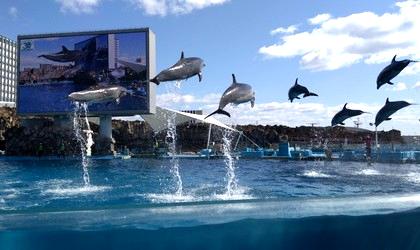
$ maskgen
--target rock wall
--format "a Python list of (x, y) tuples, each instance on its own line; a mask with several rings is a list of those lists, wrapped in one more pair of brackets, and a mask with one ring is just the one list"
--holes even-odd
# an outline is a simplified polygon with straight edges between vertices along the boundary
[[(13, 108), (0, 108), (0, 149), (5, 150), (7, 155), (36, 155), (38, 147), (42, 143), (45, 155), (57, 155), (63, 142), (66, 155), (80, 155), (80, 145), (76, 139), (71, 126), (65, 127), (56, 126), (51, 118), (37, 118), (38, 121), (29, 126), (17, 117)], [(294, 128), (278, 125), (271, 126), (253, 125), (245, 125), (236, 127), (259, 145), (265, 147), (274, 147), (282, 140), (287, 140), (294, 144), (304, 146), (321, 144), (328, 140), (329, 144), (342, 144), (347, 137), (348, 144), (363, 144), (367, 135), (374, 137), (374, 132), (362, 129), (339, 127), (308, 127), (304, 126)], [(160, 146), (165, 145), (166, 137), (166, 132), (154, 133), (150, 126), (141, 121), (127, 121), (113, 120), (113, 136), (116, 142), (116, 149), (121, 149), (127, 146), (132, 152), (152, 152), (157, 142)], [(196, 123), (177, 126), (177, 143), (179, 151), (198, 151), (206, 147), (209, 128), (207, 124)], [(392, 130), (387, 132), (379, 131), (380, 144), (388, 144), (393, 143), (398, 144), (403, 143), (400, 131)], [(220, 144), (222, 140), (222, 130), (213, 126), (211, 139), (211, 143)], [(98, 125), (91, 123), (91, 127), (94, 132), (94, 140), (98, 141)], [(242, 139), (239, 144), (240, 147), (253, 146), (249, 141)], [(95, 154), (95, 144), (91, 150)], [(233, 138), (236, 140), (237, 134)]]

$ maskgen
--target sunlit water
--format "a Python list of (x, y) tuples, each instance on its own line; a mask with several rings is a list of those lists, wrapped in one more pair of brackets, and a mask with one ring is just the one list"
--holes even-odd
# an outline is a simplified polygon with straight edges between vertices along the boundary
[[(202, 248), (201, 234), (217, 237), (204, 249), (212, 249), (221, 244), (228, 247), (231, 242), (242, 242), (242, 238), (232, 241), (226, 241), (225, 235), (247, 231), (244, 241), (252, 238), (255, 245), (268, 244), (261, 231), (254, 231), (257, 222), (243, 220), (258, 220), (260, 230), (278, 225), (280, 232), (287, 226), (277, 219), (296, 219), (300, 229), (313, 226), (300, 218), (320, 217), (320, 222), (314, 222), (314, 226), (320, 223), (332, 223), (331, 216), (348, 215), (357, 216), (386, 214), (405, 211), (420, 207), (420, 165), (375, 164), (368, 166), (364, 163), (317, 162), (266, 160), (235, 160), (234, 175), (230, 175), (224, 159), (210, 160), (198, 160), (178, 159), (179, 171), (183, 181), (182, 196), (175, 194), (171, 159), (90, 160), (89, 170), (91, 185), (86, 185), (80, 175), (80, 159), (46, 160), (34, 158), (2, 158), (0, 162), (0, 228), (12, 233), (8, 242), (0, 235), (0, 246), (13, 246), (5, 249), (33, 249), (31, 245), (15, 245), (18, 243), (40, 241), (46, 245), (45, 249), (90, 249), (86, 242), (95, 242), (104, 248), (111, 248), (103, 239), (119, 238), (119, 247), (136, 249), (134, 245), (123, 245), (133, 241), (144, 241), (148, 244), (168, 244), (159, 249), (170, 247), (174, 240), (188, 236), (189, 240), (181, 244), (177, 249), (185, 249), (187, 243), (195, 245), (189, 249)], [(61, 241), (50, 241), (52, 232), (59, 232), (61, 239), (71, 241), (70, 245), (62, 245)], [(235, 184), (237, 191), (234, 195), (227, 195), (227, 185), (230, 177)], [(161, 229), (175, 229), (166, 236), (167, 241), (161, 241)], [(204, 226), (223, 225), (209, 232)], [(375, 230), (367, 229), (364, 233), (380, 232), (378, 226)], [(273, 244), (281, 239), (273, 236), (269, 238)], [(324, 234), (325, 237), (336, 237), (336, 233)], [(372, 224), (368, 222), (361, 221), (361, 227)], [(87, 231), (98, 233), (84, 236)], [(345, 218), (337, 217), (337, 224)], [(342, 226), (356, 224), (342, 222)], [(120, 231), (128, 229), (137, 230), (132, 232)], [(396, 231), (393, 221), (390, 225)], [(381, 218), (380, 223), (387, 221)]]
[[(339, 197), (420, 193), (420, 169), (418, 165), (375, 164), (371, 166), (362, 163), (318, 162), (286, 162), (274, 160), (235, 160), (235, 175), (227, 174), (225, 160), (196, 160), (178, 159), (179, 173), (183, 178), (183, 194), (186, 198), (179, 198), (173, 191), (177, 184), (173, 182), (172, 164), (171, 160), (141, 159), (119, 160), (90, 160), (90, 181), (96, 185), (86, 187), (84, 181), (80, 176), (80, 161), (76, 159), (54, 160), (23, 159), (4, 158), (0, 163), (0, 211), (25, 211), (33, 209), (52, 210), (95, 209), (118, 206), (135, 206), (145, 204), (157, 204), (174, 203), (186, 201), (193, 202), (231, 200), (280, 200), (294, 198), (324, 198), (329, 199)], [(238, 187), (242, 192), (231, 197), (225, 195), (227, 190), (226, 183), (232, 183), (231, 191)]]

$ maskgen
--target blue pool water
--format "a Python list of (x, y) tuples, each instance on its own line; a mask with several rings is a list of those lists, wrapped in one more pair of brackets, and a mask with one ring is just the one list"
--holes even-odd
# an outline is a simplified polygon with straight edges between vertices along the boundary
[(45, 160), (34, 158), (3, 158), (0, 163), (0, 249), (227, 249), (238, 248), (243, 249), (261, 247), (265, 248), (302, 249), (318, 248), (363, 249), (370, 248), (383, 249), (396, 244), (394, 248), (419, 247), (419, 231), (417, 227), (420, 216), (416, 209), (420, 206), (420, 165), (376, 164), (368, 166), (364, 163), (342, 162), (303, 162), (268, 160), (238, 160), (235, 172), (237, 186), (231, 193), (227, 192), (227, 169), (223, 160), (179, 160), (183, 189), (182, 195), (175, 195), (176, 181), (171, 172), (171, 161), (150, 159), (110, 160), (91, 160), (89, 168), (91, 186), (85, 186), (82, 177), (82, 167), (79, 159)]

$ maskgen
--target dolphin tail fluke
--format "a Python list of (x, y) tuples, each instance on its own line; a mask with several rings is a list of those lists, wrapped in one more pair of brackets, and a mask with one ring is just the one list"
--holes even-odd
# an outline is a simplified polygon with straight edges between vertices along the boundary
[(205, 117), (205, 119), (206, 119), (211, 116), (215, 114), (221, 114), (225, 115), (229, 117), (231, 117), (231, 115), (227, 112), (221, 109), (219, 109), (210, 114)]
[(160, 83), (160, 82), (156, 77), (150, 80), (150, 82), (152, 82), (156, 84), (157, 85), (161, 84)]
[(306, 93), (305, 93), (303, 97), (314, 96), (318, 96), (318, 94), (310, 92)]

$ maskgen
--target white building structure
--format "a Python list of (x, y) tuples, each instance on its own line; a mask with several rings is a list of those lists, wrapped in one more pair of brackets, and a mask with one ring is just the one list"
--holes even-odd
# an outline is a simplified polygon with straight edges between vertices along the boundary
[(16, 97), (17, 77), (17, 47), (16, 42), (12, 40), (2, 36), (0, 36), (0, 106), (15, 106)]

